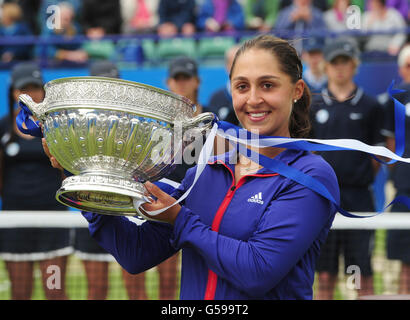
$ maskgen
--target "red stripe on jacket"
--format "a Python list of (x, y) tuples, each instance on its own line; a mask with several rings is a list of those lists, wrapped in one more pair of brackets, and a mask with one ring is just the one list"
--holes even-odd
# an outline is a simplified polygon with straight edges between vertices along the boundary
[[(241, 177), (235, 186), (235, 179), (234, 174), (230, 168), (221, 160), (216, 160), (216, 161), (208, 164), (214, 164), (219, 161), (222, 164), (228, 169), (232, 176), (232, 183), (222, 202), (215, 215), (212, 223), (211, 230), (218, 232), (223, 217), (237, 189), (241, 187), (244, 183), (246, 177), (269, 177), (278, 175), (277, 173), (273, 174), (256, 174), (246, 175)], [(208, 278), (204, 298), (204, 300), (213, 300), (215, 296), (216, 289), (218, 277), (210, 268), (208, 271)]]

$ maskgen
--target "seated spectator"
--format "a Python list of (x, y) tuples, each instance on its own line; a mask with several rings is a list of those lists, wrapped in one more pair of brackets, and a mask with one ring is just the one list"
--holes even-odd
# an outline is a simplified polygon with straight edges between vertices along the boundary
[(160, 0), (158, 11), (159, 15), (159, 19), (158, 34), (163, 37), (171, 37), (176, 35), (180, 33), (187, 36), (191, 35), (196, 32), (195, 23), (195, 9), (196, 5), (195, 0)]
[(243, 30), (245, 25), (245, 21), (244, 14), (243, 10), (240, 4), (235, 0), (205, 0), (199, 10), (199, 14), (197, 24), (198, 29), (202, 31), (213, 32), (220, 32), (238, 30)]
[[(215, 91), (211, 96), (207, 106), (206, 111), (212, 112), (216, 114), (220, 120), (228, 121), (236, 125), (240, 124), (235, 114), (232, 104), (232, 99), (230, 83), (229, 78), (225, 86)], [(229, 73), (236, 53), (240, 46), (236, 45), (226, 51), (225, 56), (225, 68), (228, 75)]]
[[(27, 36), (32, 34), (28, 27), (25, 23), (21, 21), (22, 15), (22, 11), (19, 5), (15, 3), (4, 3), (2, 6), (1, 22), (0, 29), (0, 36), (6, 37), (23, 36)], [(13, 61), (25, 60), (29, 60), (31, 57), (31, 46), (23, 45), (8, 45), (4, 46), (0, 46), (0, 52), (1, 62), (5, 63), (9, 63)]]
[(55, 6), (59, 5), (62, 2), (70, 4), (76, 14), (75, 13), (75, 22), (79, 24), (79, 14), (76, 13), (81, 13), (81, 0), (40, 0), (40, 7), (37, 16), (37, 23), (41, 34), (44, 34), (47, 27), (47, 23), (50, 19), (53, 14), (55, 14)]
[(123, 21), (122, 32), (126, 34), (133, 33), (152, 33), (156, 30), (159, 18), (158, 15), (158, 8), (159, 0), (121, 0), (121, 13)]
[(324, 13), (324, 19), (327, 29), (331, 31), (344, 31), (348, 30), (346, 25), (347, 9), (351, 4), (351, 0), (334, 0), (332, 8), (331, 8)]
[[(279, 11), (277, 19), (275, 25), (275, 29), (284, 31), (297, 32), (305, 32), (314, 29), (325, 29), (325, 23), (324, 23), (322, 11), (318, 9), (312, 5), (312, 0), (293, 0), (293, 4)], [(283, 36), (288, 38), (290, 36), (284, 35)]]
[(305, 65), (306, 63), (306, 69), (303, 73), (303, 79), (310, 89), (312, 93), (320, 93), (322, 89), (326, 87), (327, 83), (327, 78), (325, 70), (325, 62), (323, 54), (323, 49), (325, 45), (325, 42), (323, 38), (310, 37), (303, 42), (303, 49), (302, 60)]
[[(396, 9), (386, 7), (386, 0), (370, 0), (368, 9), (363, 16), (363, 29), (366, 31), (378, 31), (385, 32), (385, 31), (402, 29), (406, 28), (406, 23), (400, 13)], [(375, 34), (369, 36), (365, 44), (365, 51), (375, 51), (386, 52), (393, 56), (397, 55), (400, 49), (406, 40), (406, 34), (404, 33), (386, 34)]]
[(81, 23), (85, 34), (89, 37), (94, 39), (103, 37), (104, 35), (119, 34), (121, 33), (122, 20), (121, 13), (120, 0), (83, 0), (81, 10)]
[(5, 0), (7, 1), (2, 1), (3, 3), (8, 2), (13, 2), (18, 3), (21, 8), (22, 14), (22, 21), (23, 21), (28, 25), (29, 29), (33, 34), (38, 35), (40, 34), (40, 27), (38, 23), (38, 14), (41, 5), (44, 0), (20, 0), (16, 1), (12, 0)]
[(121, 34), (122, 19), (121, 15), (120, 0), (105, 0), (101, 1), (93, 0), (83, 0), (82, 3), (81, 16), (82, 14), (81, 22), (85, 34), (91, 41), (84, 42), (82, 48), (88, 55), (90, 59), (111, 59), (115, 52), (115, 48), (114, 41), (101, 39), (107, 35), (117, 34)]
[[(332, 8), (328, 10), (324, 13), (324, 19), (326, 26), (327, 30), (337, 32), (346, 32), (350, 30), (347, 26), (346, 19), (347, 21), (347, 10), (349, 6), (353, 5), (353, 1), (357, 3), (357, 1), (347, 0), (334, 0)], [(354, 36), (340, 35), (339, 38), (342, 36), (347, 40), (354, 42), (358, 46), (359, 44), (357, 40)]]
[(51, 44), (41, 48), (46, 50), (47, 57), (62, 62), (61, 61), (79, 63), (85, 63), (88, 59), (88, 54), (82, 48), (81, 43), (75, 42), (69, 42), (70, 38), (80, 34), (79, 28), (78, 24), (74, 22), (75, 14), (74, 8), (67, 2), (62, 2), (58, 4), (60, 11), (60, 28), (49, 29), (47, 28), (43, 29), (43, 35), (46, 37), (60, 36), (68, 41), (65, 43)]
[(249, 29), (264, 32), (271, 30), (275, 22), (278, 13), (279, 1), (261, 0), (246, 0), (244, 7), (246, 26)]

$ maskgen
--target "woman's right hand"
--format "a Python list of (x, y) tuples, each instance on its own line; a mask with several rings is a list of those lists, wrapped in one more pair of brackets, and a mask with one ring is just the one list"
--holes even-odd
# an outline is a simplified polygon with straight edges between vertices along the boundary
[(45, 154), (48, 156), (52, 166), (53, 167), (62, 171), (64, 170), (62, 166), (59, 163), (54, 156), (52, 156), (47, 145), (45, 138), (42, 138), (42, 144)]

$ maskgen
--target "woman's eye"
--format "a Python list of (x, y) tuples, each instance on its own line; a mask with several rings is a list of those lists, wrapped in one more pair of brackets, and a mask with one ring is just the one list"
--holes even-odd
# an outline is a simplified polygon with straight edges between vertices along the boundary
[(241, 90), (245, 90), (247, 86), (245, 85), (247, 84), (240, 84), (236, 86), (237, 89), (241, 91)]
[(268, 89), (272, 88), (275, 86), (271, 83), (263, 83), (262, 86), (263, 88)]

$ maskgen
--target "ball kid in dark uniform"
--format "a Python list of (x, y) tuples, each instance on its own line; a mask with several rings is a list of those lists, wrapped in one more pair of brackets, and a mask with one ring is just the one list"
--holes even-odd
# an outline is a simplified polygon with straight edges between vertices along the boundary
[[(35, 63), (29, 62), (24, 62), (14, 66), (11, 72), (11, 81), (9, 89), (9, 114), (0, 120), (0, 154), (3, 158), (0, 164), (0, 194), (2, 198), (2, 210), (15, 211), (33, 211), (66, 210), (67, 208), (56, 201), (55, 192), (61, 185), (62, 177), (61, 172), (50, 167), (50, 162), (43, 150), (41, 139), (21, 133), (17, 128), (16, 117), (19, 112), (17, 103), (19, 94), (29, 94), (36, 103), (42, 102), (44, 98), (43, 80), (41, 71)], [(25, 300), (31, 298), (34, 282), (34, 265), (37, 261), (42, 274), (43, 286), (46, 298), (62, 300), (67, 298), (65, 290), (65, 274), (68, 256), (73, 250), (71, 242), (71, 230), (64, 228), (6, 228), (0, 230), (0, 258), (4, 260), (11, 285), (11, 298), (17, 300)], [(50, 265), (58, 267), (61, 272), (61, 285), (60, 289), (47, 286), (47, 270)]]
[[(410, 230), (389, 230), (387, 234), (387, 255), (389, 259), (396, 259), (401, 261), (401, 268), (399, 282), (399, 294), (410, 294)], [(406, 106), (405, 129), (405, 147), (403, 157), (410, 157), (410, 129), (410, 45), (401, 50), (398, 56), (398, 61), (399, 73), (403, 81), (397, 88), (405, 91), (396, 95), (393, 97)], [(396, 190), (396, 196), (405, 196), (410, 197), (410, 167), (400, 162), (398, 162), (391, 166), (390, 176)], [(381, 101), (385, 107), (386, 112), (385, 123), (383, 133), (386, 137), (386, 143), (388, 148), (395, 152), (395, 136), (394, 113), (394, 102), (389, 98), (387, 93), (382, 96), (387, 97)], [(404, 204), (397, 203), (391, 206), (391, 212), (408, 212), (409, 210)]]
[[(328, 84), (319, 95), (316, 95), (311, 108), (312, 136), (321, 139), (333, 139), (337, 138), (356, 139), (368, 144), (373, 145), (382, 143), (383, 139), (381, 135), (382, 110), (376, 99), (369, 96), (359, 87), (354, 82), (354, 78), (359, 62), (358, 58), (359, 54), (358, 50), (354, 44), (346, 40), (340, 40), (328, 44), (324, 49), (326, 64), (326, 71), (328, 78)], [(319, 288), (317, 298), (322, 299), (332, 299), (337, 279), (339, 252), (343, 253), (346, 268), (350, 265), (356, 265), (360, 268), (361, 276), (361, 287), (357, 294), (372, 294), (372, 277), (371, 258), (373, 231), (355, 230), (344, 231), (334, 230), (331, 231), (320, 256), (317, 267), (319, 274)], [(332, 166), (336, 173), (341, 191), (341, 207), (349, 211), (356, 212), (371, 212), (375, 211), (372, 194), (370, 188), (378, 167), (376, 162), (367, 154), (355, 151), (333, 151), (321, 154), (326, 161)]]

